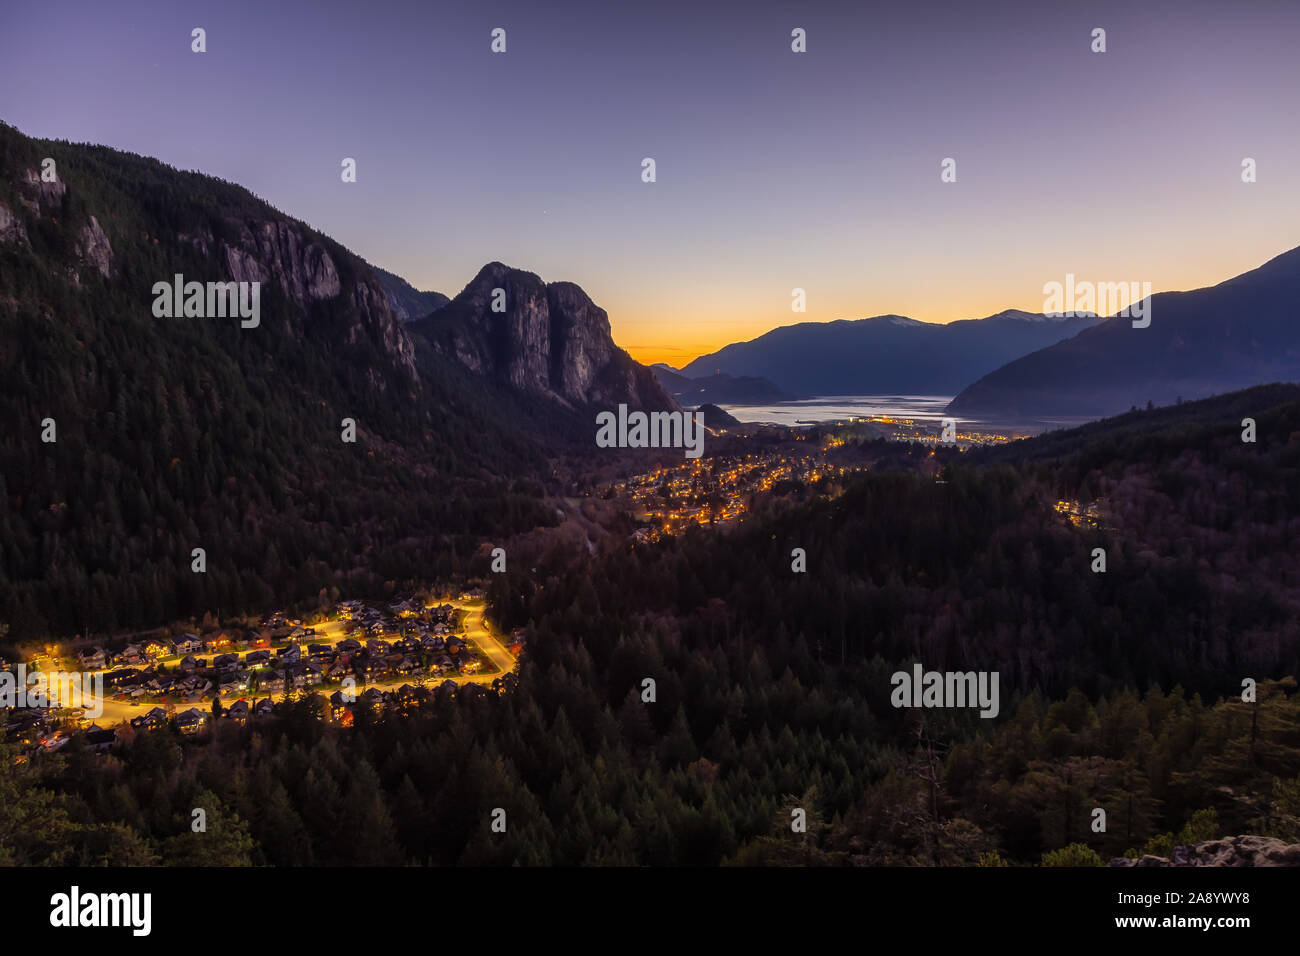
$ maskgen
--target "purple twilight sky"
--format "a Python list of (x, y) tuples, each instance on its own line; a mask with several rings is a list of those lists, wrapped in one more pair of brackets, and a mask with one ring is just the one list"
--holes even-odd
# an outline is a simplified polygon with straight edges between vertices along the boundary
[[(1122, 2), (692, 3), (499, 3), (102, 1), (7, 5), (0, 17), (0, 118), (30, 135), (108, 144), (237, 182), (421, 288), (454, 294), (490, 259), (581, 284), (610, 313), (616, 339), (642, 360), (674, 363), (782, 324), (897, 312), (933, 322), (980, 316), (1011, 307), (1041, 310), (1043, 283), (1065, 278), (1150, 281), (1155, 291), (1212, 284), (1300, 244), (1300, 3), (1289, 0)], [(358, 182), (340, 182), (341, 158), (357, 159)], [(207, 53), (191, 53), (192, 28), (207, 30)], [(794, 287), (807, 290), (807, 314), (790, 312)], [(791, 52), (791, 29), (807, 30), (807, 53)], [(956, 159), (957, 182), (939, 181), (944, 157)], [(489, 50), (494, 27), (506, 29), (506, 53)], [(1244, 157), (1256, 159), (1258, 182), (1242, 183)], [(657, 182), (641, 180), (642, 158), (656, 159)], [(1095, 27), (1106, 29), (1106, 53), (1090, 50)]]

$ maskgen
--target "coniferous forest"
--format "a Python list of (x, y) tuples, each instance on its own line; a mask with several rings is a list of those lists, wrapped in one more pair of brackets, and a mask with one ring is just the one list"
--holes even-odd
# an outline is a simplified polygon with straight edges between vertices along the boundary
[[(457, 322), (440, 341), (437, 314), (401, 328), (371, 267), (334, 241), (234, 185), (113, 150), (30, 138), (0, 124), (0, 359), (0, 657), (16, 659), (48, 643), (105, 644), (134, 629), (184, 631), (209, 614), (224, 620), (481, 581), (493, 627), (520, 636), (522, 655), (510, 681), (437, 684), (381, 708), (357, 700), (345, 726), (318, 695), (288, 690), (270, 716), (210, 722), (200, 734), (125, 726), (105, 753), (82, 732), (50, 751), (0, 742), (0, 863), (16, 865), (1095, 865), (1240, 833), (1300, 840), (1300, 387), (1280, 384), (1140, 411), (1014, 443), (964, 451), (819, 428), (708, 439), (710, 449), (832, 447), (851, 471), (781, 479), (748, 499), (744, 521), (643, 537), (629, 512), (588, 520), (586, 505), (613, 500), (613, 480), (661, 459), (591, 455), (591, 411), (639, 398), (677, 406), (612, 343), (607, 317), (576, 288), (490, 263), (479, 275), (534, 294), (527, 307), (497, 321), (474, 282), (449, 304)], [(203, 277), (232, 264), (266, 279), (260, 327), (251, 335), (234, 320), (159, 319), (148, 311), (153, 283), (178, 273)], [(997, 673), (1000, 712), (895, 707), (891, 676), (918, 664), (931, 671)], [(510, 558), (498, 574), (486, 555), (501, 543)], [(43, 159), (56, 160), (61, 179), (40, 180)], [(542, 325), (555, 354), (535, 356)], [(194, 807), (206, 810), (206, 831), (190, 828)], [(195, 546), (207, 555), (202, 575), (190, 565)], [(496, 809), (511, 821), (504, 833), (490, 828)], [(339, 440), (351, 420), (361, 440)]]
[[(1300, 529), (1300, 405), (1292, 388), (1271, 388), (1129, 417), (945, 461), (942, 481), (907, 469), (862, 475), (835, 498), (790, 494), (726, 535), (704, 529), (640, 546), (611, 536), (596, 553), (542, 539), (537, 553), (515, 553), (510, 573), (494, 576), (487, 596), (501, 627), (528, 631), (517, 687), (501, 693), (471, 685), (422, 693), (402, 709), (376, 713), (361, 705), (349, 729), (320, 720), (319, 701), (304, 695), (263, 721), (219, 726), (197, 741), (169, 732), (140, 733), (107, 759), (74, 746), (5, 775), (0, 837), (9, 863), (322, 864), (1087, 865), (1241, 832), (1300, 841), (1300, 653), (1295, 532)], [(899, 710), (890, 706), (890, 674), (916, 660), (930, 667), (1000, 671), (1003, 711), (995, 721), (954, 710)], [(1104, 528), (1063, 522), (1053, 503), (1082, 493), (1108, 502)], [(1242, 446), (1232, 416), (1243, 399), (1258, 407), (1259, 444)], [(209, 833), (201, 840), (187, 828), (191, 807), (208, 807)], [(506, 835), (489, 832), (488, 810), (503, 807), (512, 823)], [(805, 575), (788, 573), (793, 546), (815, 557)], [(1088, 568), (1094, 546), (1111, 556), (1104, 575)], [(1106, 833), (1089, 831), (1092, 808), (1107, 809)], [(806, 810), (807, 832), (790, 833), (792, 809)], [(1242, 702), (1242, 678), (1258, 682), (1255, 702)], [(657, 685), (653, 704), (640, 694), (646, 677)]]

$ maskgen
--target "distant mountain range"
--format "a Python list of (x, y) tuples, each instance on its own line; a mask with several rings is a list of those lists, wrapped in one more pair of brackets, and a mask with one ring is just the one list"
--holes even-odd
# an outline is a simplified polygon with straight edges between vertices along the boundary
[(1159, 405), (1200, 398), (1258, 384), (1300, 381), (1300, 251), (1299, 247), (1274, 258), (1258, 268), (1214, 286), (1193, 291), (1157, 293), (1150, 298), (1150, 326), (1135, 329), (1130, 318), (1112, 317), (1070, 339), (1030, 353), (990, 372), (959, 393), (947, 408), (956, 416), (1031, 420), (1044, 416), (1104, 416), (1151, 403)]
[(981, 319), (961, 320), (946, 324), (928, 323), (897, 315), (828, 322), (808, 322), (777, 328), (751, 341), (736, 343), (693, 361), (680, 371), (690, 379), (716, 373), (767, 379), (784, 391), (806, 395), (914, 394), (951, 395), (1009, 361), (1072, 336), (1100, 321), (1096, 316), (1057, 318), (1012, 309)]
[(663, 363), (649, 366), (656, 378), (668, 393), (684, 407), (695, 407), (709, 403), (720, 403), (732, 405), (762, 405), (795, 400), (799, 396), (785, 391), (768, 379), (746, 376), (734, 376), (722, 373), (692, 378)]

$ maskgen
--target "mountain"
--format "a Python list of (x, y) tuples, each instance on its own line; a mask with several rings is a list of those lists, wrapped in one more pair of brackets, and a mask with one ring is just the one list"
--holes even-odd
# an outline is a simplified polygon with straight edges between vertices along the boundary
[(375, 266), (370, 266), (384, 291), (389, 308), (400, 321), (409, 322), (421, 318), (449, 303), (448, 297), (440, 293), (431, 291), (425, 292), (418, 291), (402, 278)]
[(828, 322), (807, 322), (775, 329), (751, 341), (731, 344), (715, 353), (698, 358), (685, 367), (681, 373), (692, 378), (720, 371), (731, 375), (765, 377), (787, 391), (808, 395), (895, 394), (951, 395), (1006, 362), (1069, 337), (1100, 321), (1094, 316), (1058, 318), (1012, 310), (988, 317), (942, 324), (927, 323), (896, 315)]
[(1097, 467), (1112, 461), (1166, 463), (1187, 450), (1215, 441), (1251, 448), (1255, 447), (1240, 441), (1242, 418), (1256, 419), (1262, 444), (1280, 438), (1285, 443), (1300, 424), (1300, 385), (1272, 383), (1192, 401), (1158, 407), (1137, 409), (1070, 428), (1050, 430), (1031, 438), (977, 448), (968, 453), (966, 462), (984, 465), (1013, 465), (1020, 467), (1047, 460), (1058, 460), (1077, 468), (1081, 460), (1093, 461)]
[(703, 404), (696, 410), (699, 414), (701, 420), (705, 423), (706, 427), (713, 431), (735, 427), (741, 424), (736, 418), (715, 404)]
[(578, 285), (568, 282), (545, 283), (535, 274), (494, 262), (485, 265), (463, 290), (443, 308), (408, 326), (441, 353), (471, 370), (520, 393), (546, 397), (571, 410), (596, 405), (607, 409), (623, 403), (636, 410), (678, 410), (677, 403), (666, 393), (651, 371), (638, 363), (613, 342), (608, 317)]
[(1103, 416), (1152, 402), (1159, 405), (1203, 397), (1261, 383), (1300, 380), (1300, 251), (1299, 247), (1276, 257), (1258, 268), (1214, 286), (1186, 292), (1157, 293), (1150, 298), (1150, 326), (1135, 329), (1130, 319), (1114, 316), (1070, 339), (1021, 357), (989, 373), (958, 394), (947, 408), (954, 414), (969, 417), (1034, 419), (1043, 416)]
[[(510, 533), (553, 521), (553, 513), (516, 481), (545, 476), (547, 403), (522, 402), (410, 338), (372, 269), (347, 249), (233, 184), (108, 148), (29, 138), (0, 123), (0, 421), (0, 623), (10, 625), (10, 638), (158, 624), (183, 614), (316, 598), (332, 587), (376, 591), (386, 581), (455, 571), (478, 534)], [(259, 318), (159, 316), (155, 285), (169, 286), (177, 274), (187, 282), (260, 282)], [(203, 571), (194, 570), (195, 548), (204, 552)]]
[(692, 407), (706, 403), (723, 403), (733, 405), (762, 405), (794, 400), (799, 397), (785, 391), (769, 380), (750, 376), (733, 376), (721, 373), (695, 378), (691, 378), (666, 365), (657, 364), (649, 367), (656, 378), (666, 391), (684, 407)]

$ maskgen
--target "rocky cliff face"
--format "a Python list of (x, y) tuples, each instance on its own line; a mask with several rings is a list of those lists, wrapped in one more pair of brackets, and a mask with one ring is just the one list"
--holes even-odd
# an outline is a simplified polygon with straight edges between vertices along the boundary
[[(221, 264), (222, 279), (276, 284), (306, 320), (300, 329), (302, 334), (313, 335), (312, 318), (317, 303), (333, 303), (353, 318), (341, 330), (345, 345), (357, 345), (368, 338), (377, 343), (412, 380), (418, 380), (413, 344), (390, 308), (384, 290), (371, 269), (340, 247), (331, 250), (300, 224), (286, 219), (243, 220), (230, 218), (221, 225), (228, 238), (216, 239), (210, 227), (178, 236), (180, 240)], [(350, 281), (343, 280), (338, 259), (350, 256)], [(375, 377), (373, 384), (382, 390), (385, 386), (381, 377)]]
[(1112, 867), (1216, 866), (1221, 867), (1272, 866), (1300, 866), (1300, 844), (1287, 844), (1277, 838), (1247, 835), (1228, 837), (1186, 846), (1175, 847), (1170, 858), (1147, 855), (1137, 859), (1113, 858), (1108, 865)]
[[(0, 243), (37, 258), (46, 274), (96, 296), (107, 287), (88, 285), (93, 279), (149, 310), (152, 283), (180, 273), (192, 281), (260, 282), (263, 316), (295, 340), (331, 351), (352, 349), (350, 373), (365, 380), (365, 388), (383, 393), (395, 385), (401, 393), (418, 386), (414, 345), (390, 307), (381, 282), (368, 265), (339, 244), (233, 186), (193, 174), (175, 172), (147, 159), (92, 148), (43, 145), (0, 123)], [(153, 198), (159, 193), (175, 197), (162, 217)], [(58, 156), (56, 179), (42, 178), (48, 157)]]
[(113, 255), (111, 244), (95, 216), (92, 215), (80, 231), (76, 248), (81, 262), (94, 268), (104, 278), (110, 278)]
[(646, 368), (637, 363), (613, 342), (607, 313), (593, 303), (580, 287), (570, 282), (545, 283), (534, 274), (493, 262), (485, 266), (447, 306), (413, 326), (439, 350), (472, 370), (524, 392), (547, 396), (569, 407), (629, 405), (632, 409), (675, 410), (679, 407)]
[[(15, 243), (30, 247), (31, 243), (25, 219), (45, 220), (51, 225), (57, 225), (65, 218), (64, 205), (67, 188), (62, 180), (44, 181), (36, 168), (24, 168), (14, 185), (18, 199), (17, 208), (11, 209), (0, 201), (0, 243)], [(92, 269), (106, 279), (111, 277), (114, 258), (111, 244), (95, 216), (91, 215), (75, 232), (73, 247), (75, 261), (62, 263), (68, 279), (75, 285), (80, 286), (83, 278)]]

